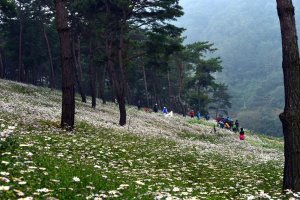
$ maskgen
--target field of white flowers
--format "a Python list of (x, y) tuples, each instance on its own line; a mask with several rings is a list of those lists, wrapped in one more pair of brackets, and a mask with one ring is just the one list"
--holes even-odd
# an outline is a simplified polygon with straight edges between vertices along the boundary
[(59, 127), (61, 107), (61, 94), (57, 91), (0, 80), (0, 199), (273, 199), (298, 198), (298, 194), (293, 193), (285, 194), (281, 193), (283, 163), (283, 143), (281, 139), (270, 138), (260, 135), (246, 132), (246, 141), (240, 141), (238, 134), (229, 131), (218, 129), (215, 134), (212, 126), (214, 122), (210, 122), (205, 125), (201, 124), (196, 121), (176, 115), (172, 118), (164, 118), (161, 113), (147, 113), (134, 107), (128, 107), (128, 124), (123, 127), (118, 126), (118, 106), (112, 103), (104, 105), (99, 102), (95, 110), (88, 104), (81, 103), (79, 97), (76, 98), (76, 129), (71, 132), (62, 131)]

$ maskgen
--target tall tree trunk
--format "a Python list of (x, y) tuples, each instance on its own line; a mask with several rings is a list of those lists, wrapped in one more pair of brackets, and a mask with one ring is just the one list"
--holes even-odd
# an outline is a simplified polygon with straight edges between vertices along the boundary
[(90, 87), (92, 94), (92, 108), (95, 108), (96, 106), (96, 72), (94, 62), (94, 55), (92, 45), (93, 41), (94, 40), (90, 39), (89, 50), (89, 71), (90, 83)]
[(0, 50), (0, 78), (4, 78), (4, 69), (3, 58), (1, 48)]
[(104, 65), (104, 67), (103, 65), (99, 71), (99, 98), (101, 98), (104, 105), (105, 103), (106, 105), (105, 90), (105, 81), (107, 64)]
[(66, 0), (56, 0), (55, 6), (56, 12), (57, 28), (60, 40), (61, 53), (62, 67), (62, 107), (61, 126), (67, 128), (68, 130), (72, 130), (74, 128), (75, 106), (74, 74), (74, 68), (72, 65), (72, 52), (70, 36), (70, 29), (68, 25), (68, 13), (66, 9)]
[(279, 115), (283, 126), (284, 140), (284, 151), (285, 159), (283, 183), (283, 189), (290, 189), (296, 192), (300, 192), (300, 65), (296, 26), (295, 23), (295, 14), (293, 5), (291, 0), (277, 0), (277, 9), (280, 22), (282, 39), (283, 59), (282, 65), (284, 77), (285, 103), (284, 112)]
[(84, 92), (83, 91), (81, 83), (81, 75), (80, 58), (80, 40), (78, 39), (79, 40), (77, 45), (77, 57), (76, 54), (76, 49), (74, 40), (73, 40), (72, 44), (73, 59), (75, 67), (75, 76), (78, 88), (79, 94), (80, 92), (82, 102), (86, 103), (86, 96)]
[(184, 74), (184, 66), (182, 60), (178, 59), (180, 58), (175, 58), (176, 60), (178, 71), (179, 74), (178, 75), (179, 80), (178, 81), (178, 95), (181, 99), (181, 94), (183, 86)]
[(198, 110), (200, 110), (200, 87), (201, 86), (197, 85), (197, 90), (198, 104)]
[(119, 90), (117, 90), (117, 97), (119, 105), (120, 115), (120, 119), (119, 124), (122, 126), (126, 124), (126, 114), (125, 101), (127, 89), (127, 85), (125, 77), (124, 66), (123, 60), (124, 44), (124, 29), (122, 24), (121, 27), (119, 39), (118, 57), (119, 71), (119, 87), (118, 85)]
[(22, 56), (22, 45), (23, 29), (23, 23), (21, 19), (21, 18), (20, 16), (19, 29), (19, 58), (18, 69), (19, 67), (18, 80), (20, 82), (24, 82), (25, 78), (24, 75), (24, 68)]
[(40, 21), (43, 33), (46, 43), (47, 47), (48, 55), (50, 66), (50, 87), (52, 91), (55, 88), (54, 73), (53, 61), (51, 49), (50, 45), (46, 31), (45, 25), (44, 24), (42, 20)]
[(145, 90), (146, 95), (147, 107), (149, 108), (150, 107), (149, 103), (149, 99), (148, 88), (146, 76), (145, 67), (143, 62), (142, 60), (141, 66), (142, 64), (143, 75)]
[(3, 53), (4, 60), (3, 67), (4, 77), (2, 78), (6, 78), (6, 74), (7, 64), (7, 58), (5, 50)]
[(118, 64), (114, 64), (112, 61), (112, 56), (111, 58), (112, 52), (112, 43), (108, 44), (108, 40), (106, 43), (106, 52), (108, 60), (108, 67), (110, 74), (112, 83), (117, 100), (119, 105), (120, 117), (119, 124), (123, 127), (126, 123), (126, 112), (125, 101), (126, 95), (125, 91), (126, 83), (124, 77), (123, 61), (122, 50), (122, 41), (121, 37), (123, 37), (124, 36), (120, 36), (120, 41), (117, 51), (118, 59)]
[(167, 73), (168, 87), (168, 101), (170, 109), (171, 110), (173, 110), (172, 102), (171, 95), (171, 85), (170, 76), (170, 72), (168, 69)]

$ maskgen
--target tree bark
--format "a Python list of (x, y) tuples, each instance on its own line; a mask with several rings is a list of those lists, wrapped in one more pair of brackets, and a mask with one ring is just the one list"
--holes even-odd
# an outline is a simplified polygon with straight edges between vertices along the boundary
[(90, 83), (90, 87), (92, 95), (92, 108), (95, 108), (96, 106), (96, 72), (94, 62), (94, 55), (92, 45), (93, 41), (94, 40), (90, 39), (89, 50), (89, 71)]
[(118, 83), (118, 89), (116, 90), (117, 94), (117, 99), (119, 104), (120, 118), (119, 123), (122, 127), (123, 126), (126, 124), (126, 110), (125, 106), (126, 90), (127, 83), (125, 81), (124, 71), (123, 60), (123, 30), (121, 30), (120, 37), (118, 53), (119, 69), (119, 78), (118, 76), (119, 81), (117, 81)]
[(75, 76), (78, 88), (79, 94), (80, 92), (82, 102), (86, 103), (86, 96), (84, 92), (83, 91), (81, 83), (81, 75), (80, 58), (80, 40), (78, 39), (79, 40), (77, 45), (77, 57), (76, 54), (76, 49), (74, 39), (72, 43), (73, 55), (73, 59), (75, 67)]
[(0, 49), (0, 78), (4, 78), (4, 70), (3, 57), (2, 59), (3, 55), (2, 57), (2, 52)]
[(291, 0), (277, 0), (277, 10), (280, 22), (282, 39), (283, 59), (282, 65), (284, 77), (285, 103), (284, 112), (279, 116), (283, 126), (284, 142), (284, 151), (285, 159), (283, 183), (283, 189), (290, 189), (295, 192), (300, 192), (300, 67), (299, 52), (297, 40), (297, 34), (295, 22), (295, 14), (293, 5)]
[(62, 108), (61, 123), (61, 127), (66, 128), (71, 131), (74, 127), (75, 104), (74, 78), (74, 68), (72, 65), (72, 52), (70, 36), (70, 28), (68, 25), (68, 13), (66, 9), (66, 0), (57, 0), (55, 4), (56, 13), (57, 27), (58, 32), (60, 40), (61, 55), (62, 65)]
[(53, 61), (51, 49), (50, 45), (46, 31), (45, 26), (42, 20), (40, 21), (42, 28), (43, 33), (46, 43), (47, 47), (48, 55), (50, 66), (50, 87), (52, 91), (55, 88), (54, 73)]
[(150, 107), (149, 103), (149, 99), (148, 88), (146, 76), (145, 67), (143, 62), (141, 62), (142, 67), (143, 71), (143, 75), (145, 88), (146, 97), (147, 105), (148, 109)]
[(173, 110), (173, 105), (171, 95), (172, 94), (171, 91), (171, 85), (170, 76), (170, 72), (168, 69), (167, 73), (168, 87), (168, 102), (170, 111)]
[(178, 77), (179, 78), (178, 85), (178, 94), (179, 98), (181, 98), (181, 94), (183, 86), (184, 74), (184, 65), (181, 59), (180, 61), (180, 58), (176, 58), (175, 57), (178, 70), (178, 74), (179, 72)]
[(19, 67), (18, 80), (20, 82), (24, 82), (25, 79), (24, 74), (24, 68), (22, 56), (22, 45), (23, 29), (23, 23), (21, 19), (21, 17), (18, 18), (20, 18), (19, 25), (19, 58), (18, 69)]
[(107, 64), (106, 64), (100, 68), (102, 69), (100, 70), (99, 71), (99, 98), (101, 98), (104, 105), (105, 103), (106, 105), (105, 90), (105, 81)]

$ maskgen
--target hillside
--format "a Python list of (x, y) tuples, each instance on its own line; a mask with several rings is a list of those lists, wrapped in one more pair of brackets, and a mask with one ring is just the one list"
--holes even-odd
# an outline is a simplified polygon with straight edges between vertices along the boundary
[[(242, 0), (179, 0), (184, 9), (185, 15), (180, 18), (176, 24), (187, 29), (184, 35), (187, 36), (186, 43), (198, 41), (209, 41), (215, 43), (219, 54), (223, 61), (224, 72), (218, 75), (218, 80), (226, 83), (229, 87), (233, 105), (230, 114), (237, 116), (242, 121), (246, 122), (247, 127), (258, 132), (262, 132), (271, 135), (282, 135), (281, 125), (278, 115), (282, 110), (284, 105), (283, 82), (281, 63), (282, 59), (281, 52), (281, 42), (279, 22), (276, 7), (276, 1), (270, 0), (263, 1), (259, 0), (246, 1)], [(296, 21), (300, 24), (300, 5), (299, 1), (293, 1), (296, 9)]]
[(65, 132), (58, 127), (60, 116), (60, 91), (50, 92), (48, 88), (41, 88), (8, 81), (0, 80), (0, 122), (1, 140), (0, 152), (1, 156), (0, 175), (0, 199), (15, 199), (23, 197), (31, 197), (39, 199), (104, 199), (108, 198), (127, 199), (201, 199), (209, 198), (246, 199), (269, 197), (276, 199), (285, 197), (281, 194), (281, 183), (283, 163), (283, 140), (246, 132), (246, 141), (242, 143), (234, 132), (218, 129), (214, 134), (213, 129), (213, 121), (199, 123), (193, 120), (176, 115), (172, 118), (164, 118), (161, 113), (147, 113), (143, 111), (139, 111), (134, 107), (128, 107), (128, 125), (124, 127), (117, 126), (118, 112), (117, 105), (110, 103), (103, 105), (98, 102), (98, 108), (94, 109), (76, 99), (76, 129), (72, 132)]

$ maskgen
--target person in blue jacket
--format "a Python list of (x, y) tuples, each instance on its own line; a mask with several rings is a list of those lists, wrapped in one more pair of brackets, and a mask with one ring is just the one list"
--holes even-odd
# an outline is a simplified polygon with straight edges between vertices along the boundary
[(163, 114), (167, 114), (168, 112), (167, 108), (165, 107), (163, 107), (163, 111), (162, 109)]
[(199, 121), (201, 116), (199, 110), (197, 113), (197, 118)]
[(209, 120), (210, 118), (210, 116), (208, 112), (205, 116), (206, 120)]

